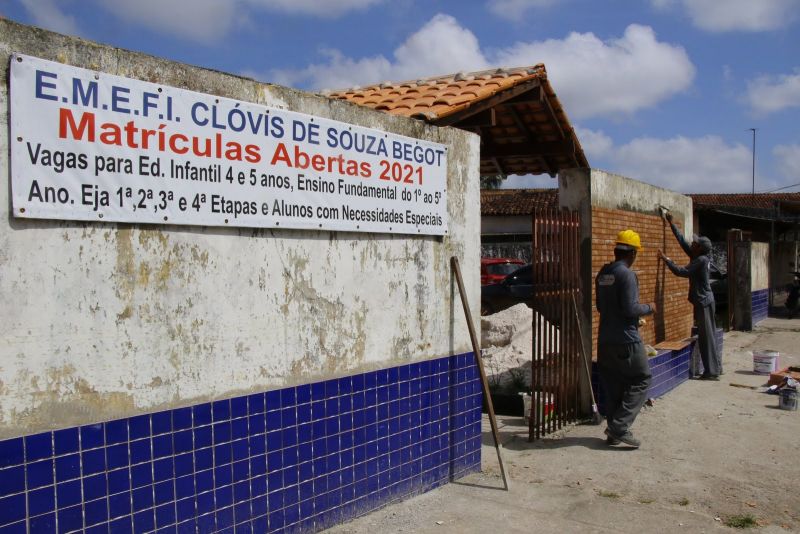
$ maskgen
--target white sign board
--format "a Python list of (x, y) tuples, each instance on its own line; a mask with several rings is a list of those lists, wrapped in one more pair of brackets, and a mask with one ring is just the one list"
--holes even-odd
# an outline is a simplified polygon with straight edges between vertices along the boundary
[(14, 55), (10, 73), (11, 169), (13, 213), (17, 217), (217, 226), (268, 227), (434, 235), (447, 234), (446, 182), (447, 148), (443, 145), (313, 116), (82, 69), (23, 55)]

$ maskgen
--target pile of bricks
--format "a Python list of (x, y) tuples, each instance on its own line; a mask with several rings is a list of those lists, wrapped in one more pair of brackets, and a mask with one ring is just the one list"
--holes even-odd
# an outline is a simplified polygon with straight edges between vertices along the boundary
[[(602, 266), (614, 260), (613, 251), (617, 233), (625, 229), (631, 229), (639, 233), (643, 248), (639, 253), (633, 268), (639, 279), (640, 303), (656, 303), (657, 311), (655, 315), (646, 318), (647, 324), (639, 329), (645, 343), (652, 345), (665, 341), (681, 340), (689, 336), (693, 322), (691, 305), (687, 300), (689, 280), (673, 275), (658, 257), (658, 249), (663, 250), (677, 265), (685, 265), (690, 261), (678, 244), (669, 228), (659, 216), (621, 210), (592, 207), (592, 281)], [(593, 306), (592, 320), (594, 345), (596, 345), (599, 314)], [(683, 221), (674, 220), (679, 228), (683, 228)], [(592, 284), (592, 303), (595, 297)], [(596, 346), (593, 346), (593, 353), (596, 358)]]

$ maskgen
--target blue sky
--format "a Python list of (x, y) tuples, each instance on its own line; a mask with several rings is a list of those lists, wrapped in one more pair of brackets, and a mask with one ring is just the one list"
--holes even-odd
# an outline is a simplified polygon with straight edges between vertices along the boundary
[[(747, 128), (756, 128), (756, 190), (800, 191), (800, 0), (487, 0), (0, 0), (0, 13), (12, 19), (120, 47), (308, 90), (332, 89), (502, 66), (546, 65), (550, 79), (578, 133), (592, 166), (683, 192), (749, 192), (752, 187), (752, 134)], [(507, 187), (555, 186), (549, 177), (508, 177)]]

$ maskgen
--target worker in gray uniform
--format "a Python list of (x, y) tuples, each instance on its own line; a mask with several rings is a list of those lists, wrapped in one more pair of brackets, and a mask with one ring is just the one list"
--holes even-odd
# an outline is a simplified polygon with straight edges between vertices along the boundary
[(640, 236), (632, 230), (622, 230), (617, 236), (614, 252), (615, 261), (602, 267), (595, 278), (596, 306), (600, 315), (598, 338), (598, 367), (605, 394), (605, 407), (607, 426), (605, 431), (608, 445), (623, 443), (637, 449), (641, 442), (630, 433), (630, 428), (646, 400), (651, 377), (648, 359), (639, 331), (640, 318), (655, 311), (655, 304), (640, 304), (638, 280), (631, 268), (641, 247)]
[(691, 245), (687, 243), (684, 237), (673, 222), (672, 214), (667, 212), (664, 216), (665, 222), (669, 224), (673, 233), (681, 247), (690, 258), (690, 262), (684, 267), (677, 266), (659, 249), (659, 255), (673, 274), (689, 279), (689, 287), (688, 300), (693, 306), (693, 313), (698, 335), (697, 341), (704, 370), (700, 378), (704, 380), (719, 380), (719, 376), (722, 372), (722, 359), (716, 343), (715, 302), (709, 279), (710, 267), (710, 255), (712, 248), (711, 242), (707, 237), (694, 235)]

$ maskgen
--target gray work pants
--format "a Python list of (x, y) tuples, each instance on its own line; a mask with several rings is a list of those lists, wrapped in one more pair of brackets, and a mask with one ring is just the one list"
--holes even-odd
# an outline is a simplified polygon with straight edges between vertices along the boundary
[(702, 374), (717, 376), (722, 374), (722, 359), (716, 343), (715, 306), (713, 303), (707, 306), (693, 305), (694, 319), (698, 329), (698, 337), (697, 342), (704, 370)]
[(628, 432), (630, 428), (647, 398), (647, 393), (651, 380), (651, 376), (648, 359), (642, 342), (627, 344), (602, 344), (598, 346), (598, 367), (605, 394), (605, 409), (608, 428), (611, 433), (620, 436)]

